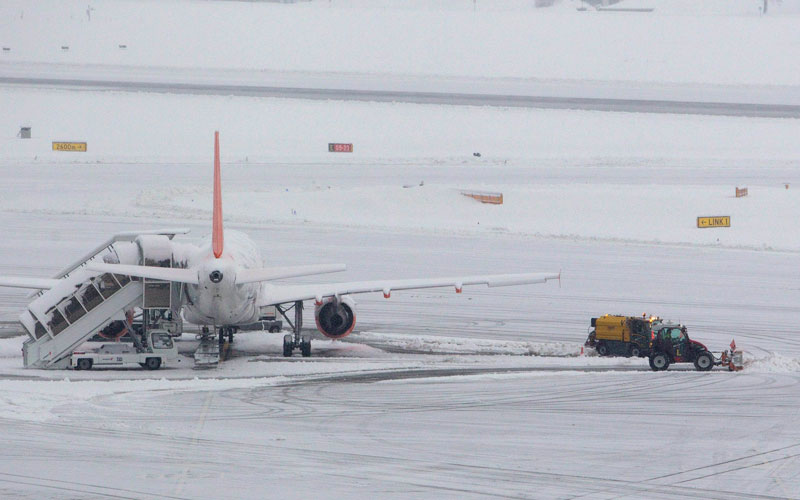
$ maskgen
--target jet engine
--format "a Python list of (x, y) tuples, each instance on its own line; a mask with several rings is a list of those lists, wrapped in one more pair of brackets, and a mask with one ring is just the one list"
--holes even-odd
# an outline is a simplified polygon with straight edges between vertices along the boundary
[(342, 338), (351, 333), (355, 325), (355, 303), (353, 299), (348, 296), (342, 296), (337, 299), (333, 297), (326, 298), (316, 306), (315, 313), (316, 324), (319, 331), (327, 337), (335, 339)]

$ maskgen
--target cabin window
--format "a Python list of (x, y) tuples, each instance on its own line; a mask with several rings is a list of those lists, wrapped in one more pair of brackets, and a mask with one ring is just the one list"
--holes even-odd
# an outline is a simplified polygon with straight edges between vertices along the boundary
[(65, 315), (70, 324), (74, 323), (87, 313), (86, 312), (83, 307), (75, 297), (73, 296), (63, 303), (64, 304), (63, 309)]
[(124, 287), (126, 285), (131, 282), (131, 278), (130, 277), (125, 275), (115, 274), (114, 277), (116, 278), (120, 285)]
[(35, 338), (39, 339), (43, 336), (47, 335), (47, 331), (42, 324), (38, 321), (36, 321), (34, 330), (34, 334)]
[(112, 274), (106, 273), (101, 276), (98, 281), (98, 286), (103, 297), (107, 299), (122, 287), (117, 283)]
[(82, 290), (78, 293), (80, 299), (84, 306), (87, 310), (91, 310), (98, 306), (104, 300), (96, 288), (90, 283)]
[(57, 335), (69, 326), (66, 320), (62, 314), (58, 309), (54, 309), (51, 314), (51, 318), (48, 325), (53, 334), (53, 335)]

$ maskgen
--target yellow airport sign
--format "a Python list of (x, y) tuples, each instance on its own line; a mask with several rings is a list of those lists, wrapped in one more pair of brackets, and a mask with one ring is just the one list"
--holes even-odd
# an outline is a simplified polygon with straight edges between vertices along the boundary
[(697, 227), (700, 228), (727, 227), (730, 227), (730, 216), (714, 216), (712, 217), (697, 217)]
[(87, 152), (87, 142), (52, 142), (52, 147), (53, 151), (64, 151)]

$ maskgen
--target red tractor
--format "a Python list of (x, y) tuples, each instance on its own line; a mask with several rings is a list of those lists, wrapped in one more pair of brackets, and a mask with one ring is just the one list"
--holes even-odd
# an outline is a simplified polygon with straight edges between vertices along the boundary
[(661, 323), (656, 326), (657, 329), (653, 331), (650, 343), (649, 363), (652, 370), (657, 371), (667, 370), (671, 363), (694, 363), (695, 368), (699, 371), (710, 371), (716, 364), (720, 364), (709, 350), (702, 343), (689, 339), (685, 326), (678, 324)]

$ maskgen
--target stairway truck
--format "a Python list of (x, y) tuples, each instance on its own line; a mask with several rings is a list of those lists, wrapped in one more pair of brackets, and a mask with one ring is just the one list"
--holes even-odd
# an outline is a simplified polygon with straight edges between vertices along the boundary
[(614, 356), (645, 357), (649, 355), (651, 335), (654, 327), (661, 322), (660, 318), (654, 317), (635, 317), (615, 315), (605, 315), (601, 317), (591, 319), (589, 336), (585, 345), (596, 349), (597, 353), (602, 356)]
[(177, 347), (168, 331), (155, 329), (148, 332), (146, 345), (145, 349), (138, 349), (133, 343), (116, 342), (106, 343), (97, 348), (74, 351), (70, 358), (69, 367), (76, 370), (88, 370), (94, 368), (101, 368), (124, 367), (137, 364), (146, 369), (155, 370), (170, 363), (175, 362), (178, 358)]

